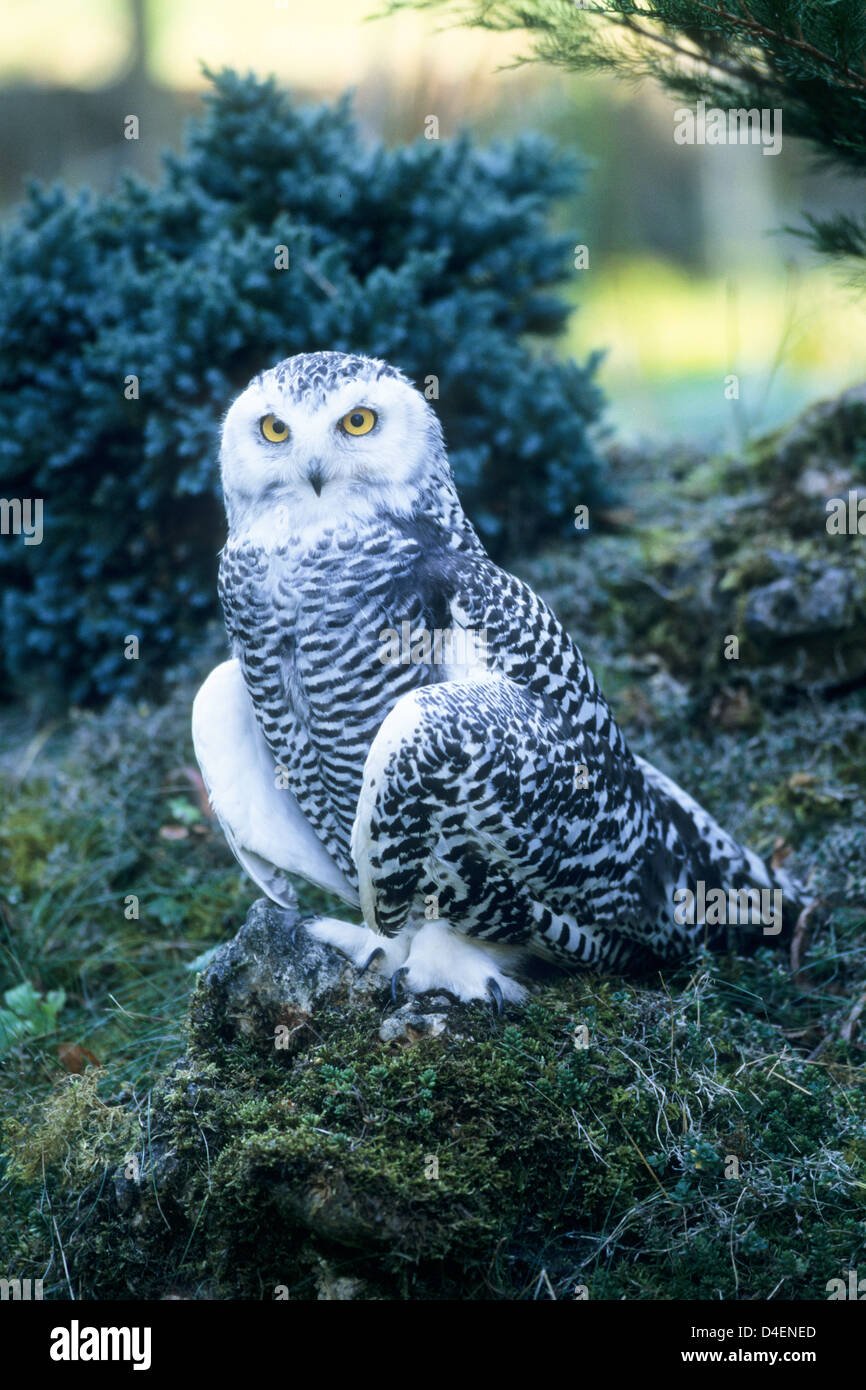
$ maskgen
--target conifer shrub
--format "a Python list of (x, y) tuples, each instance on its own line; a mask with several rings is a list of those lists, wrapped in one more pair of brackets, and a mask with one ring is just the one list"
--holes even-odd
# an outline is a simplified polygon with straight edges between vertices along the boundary
[[(591, 431), (602, 406), (594, 365), (556, 360), (540, 346), (560, 332), (571, 308), (560, 289), (572, 273), (572, 236), (550, 232), (551, 202), (574, 188), (580, 167), (539, 139), (525, 136), (507, 147), (477, 148), (467, 137), (390, 147), (361, 140), (347, 101), (315, 108), (297, 107), (273, 81), (219, 72), (180, 154), (168, 154), (158, 187), (128, 178), (108, 197), (35, 187), (0, 239), (0, 496), (42, 502), (41, 544), (10, 533), (0, 537), (0, 676), (7, 688), (49, 677), (77, 703), (123, 691), (141, 693), (216, 613), (216, 560), (224, 534), (216, 457), (220, 418), (234, 395), (259, 370), (292, 353), (329, 348), (383, 356), (402, 368), (426, 392), (440, 414), (466, 509), (497, 556), (568, 528), (574, 505), (605, 496)], [(139, 638), (139, 661), (125, 659), (131, 634)]]

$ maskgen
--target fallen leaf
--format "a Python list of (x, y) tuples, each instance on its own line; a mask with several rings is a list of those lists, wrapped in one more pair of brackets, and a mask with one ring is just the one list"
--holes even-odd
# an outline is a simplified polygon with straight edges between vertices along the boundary
[(642, 728), (650, 728), (659, 716), (640, 685), (635, 684), (624, 687), (619, 693), (618, 706), (618, 714), (623, 722), (634, 724)]
[(773, 848), (771, 859), (771, 867), (776, 870), (781, 869), (786, 861), (790, 856), (792, 852), (792, 847), (781, 837), (776, 839)]
[(749, 696), (748, 691), (742, 688), (735, 689), (725, 688), (713, 698), (710, 708), (710, 717), (724, 729), (735, 729), (747, 726), (755, 722), (757, 717), (757, 712)]
[(58, 1058), (67, 1071), (74, 1074), (79, 1074), (83, 1071), (87, 1062), (99, 1067), (100, 1063), (96, 1056), (88, 1049), (80, 1045), (72, 1043), (63, 1043), (58, 1046)]

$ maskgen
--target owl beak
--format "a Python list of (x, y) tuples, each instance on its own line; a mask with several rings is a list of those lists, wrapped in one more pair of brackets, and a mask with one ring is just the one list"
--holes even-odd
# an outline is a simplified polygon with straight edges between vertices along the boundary
[(308, 471), (308, 479), (317, 496), (321, 495), (324, 479), (320, 466), (316, 464)]

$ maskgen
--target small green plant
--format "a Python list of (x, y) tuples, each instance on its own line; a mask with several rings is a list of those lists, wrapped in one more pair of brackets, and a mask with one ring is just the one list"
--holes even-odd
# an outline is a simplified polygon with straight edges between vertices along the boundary
[(64, 989), (52, 990), (44, 994), (36, 990), (28, 980), (6, 991), (3, 996), (4, 1005), (0, 1009), (0, 1055), (16, 1046), (25, 1037), (40, 1036), (55, 1031), (58, 1015), (67, 1000)]

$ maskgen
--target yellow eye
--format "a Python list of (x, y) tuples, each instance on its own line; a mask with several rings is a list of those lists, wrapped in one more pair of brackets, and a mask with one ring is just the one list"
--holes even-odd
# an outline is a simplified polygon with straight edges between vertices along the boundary
[(340, 426), (343, 431), (353, 436), (360, 436), (369, 433), (377, 422), (377, 414), (368, 408), (357, 408), (343, 417), (340, 422)]
[(289, 436), (289, 427), (284, 421), (272, 414), (268, 414), (260, 420), (260, 427), (262, 435), (268, 442), (277, 443), (284, 442)]

